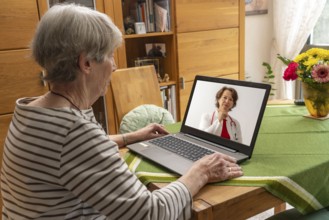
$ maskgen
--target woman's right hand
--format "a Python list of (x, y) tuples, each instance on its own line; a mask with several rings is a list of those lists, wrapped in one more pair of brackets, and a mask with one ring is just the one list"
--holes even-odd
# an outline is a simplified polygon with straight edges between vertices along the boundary
[(238, 177), (243, 175), (242, 169), (236, 162), (235, 158), (219, 153), (213, 153), (215, 154), (208, 155), (197, 161), (193, 165), (188, 172), (179, 179), (179, 181), (183, 182), (189, 189), (192, 195), (195, 195), (205, 184), (213, 182), (218, 182)]
[(223, 111), (219, 110), (218, 111), (218, 119), (220, 123), (221, 123), (223, 119), (224, 119), (228, 116), (228, 112)]
[(208, 180), (207, 183), (214, 182), (218, 182), (238, 177), (243, 175), (242, 168), (236, 163), (236, 159), (227, 155), (219, 153), (213, 153), (215, 154), (208, 155), (199, 160), (195, 162), (194, 166), (200, 167), (204, 170)]

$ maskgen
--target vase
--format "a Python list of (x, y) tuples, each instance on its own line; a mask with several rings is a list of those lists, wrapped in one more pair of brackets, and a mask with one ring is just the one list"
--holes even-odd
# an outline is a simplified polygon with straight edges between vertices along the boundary
[(328, 115), (329, 111), (329, 83), (325, 83), (311, 84), (303, 82), (302, 85), (303, 89), (303, 93), (305, 104), (306, 107), (311, 116), (318, 118), (325, 117)]

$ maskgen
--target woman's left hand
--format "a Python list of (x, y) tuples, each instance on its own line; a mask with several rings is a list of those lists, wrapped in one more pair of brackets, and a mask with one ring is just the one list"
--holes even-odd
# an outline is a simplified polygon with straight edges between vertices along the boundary
[(165, 130), (165, 129), (163, 125), (152, 123), (154, 124), (150, 124), (145, 127), (133, 132), (135, 137), (134, 140), (136, 137), (136, 141), (142, 141), (151, 139), (155, 138), (169, 134), (169, 132)]
[(166, 131), (163, 125), (157, 124), (149, 124), (149, 125), (134, 132), (127, 133), (123, 134), (111, 135), (109, 137), (111, 140), (117, 143), (119, 147), (122, 147), (127, 145), (128, 144), (132, 144), (136, 142), (143, 141), (163, 136), (168, 134), (168, 131)]

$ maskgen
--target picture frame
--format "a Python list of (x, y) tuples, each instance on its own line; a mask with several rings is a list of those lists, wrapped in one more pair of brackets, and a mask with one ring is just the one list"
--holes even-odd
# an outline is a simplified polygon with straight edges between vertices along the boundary
[(146, 43), (145, 46), (146, 53), (148, 57), (166, 57), (166, 47), (165, 43)]
[(154, 65), (157, 77), (159, 82), (163, 81), (162, 80), (161, 76), (160, 75), (160, 62), (158, 58), (143, 57), (139, 57), (134, 60), (135, 66), (139, 66)]
[(135, 66), (139, 66), (154, 65), (155, 69), (157, 74), (159, 74), (160, 69), (159, 60), (160, 59), (155, 58), (143, 57), (139, 57), (137, 58), (136, 58), (134, 62), (135, 62)]
[(245, 0), (245, 12), (247, 16), (250, 15), (254, 15), (267, 14), (268, 12), (268, 0)]

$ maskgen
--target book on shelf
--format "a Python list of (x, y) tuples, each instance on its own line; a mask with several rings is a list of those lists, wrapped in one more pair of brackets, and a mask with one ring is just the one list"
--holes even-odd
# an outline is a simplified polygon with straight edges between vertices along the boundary
[(154, 5), (155, 23), (155, 31), (160, 32), (166, 32), (170, 31), (170, 4), (169, 0), (152, 0), (154, 1)]
[(127, 7), (128, 7), (129, 14), (124, 14), (124, 19), (129, 17), (133, 18), (135, 22), (145, 22), (146, 32), (166, 32), (170, 31), (170, 0), (132, 0)]
[(172, 115), (175, 121), (177, 121), (176, 101), (176, 87), (173, 83), (172, 85), (161, 86), (160, 88), (163, 104), (164, 108), (168, 110)]

